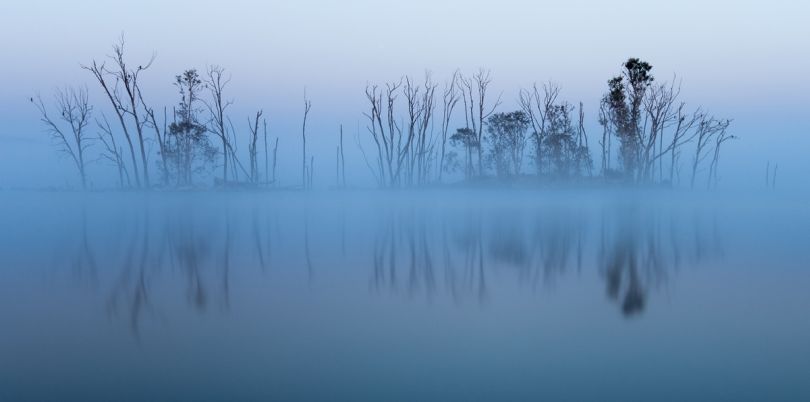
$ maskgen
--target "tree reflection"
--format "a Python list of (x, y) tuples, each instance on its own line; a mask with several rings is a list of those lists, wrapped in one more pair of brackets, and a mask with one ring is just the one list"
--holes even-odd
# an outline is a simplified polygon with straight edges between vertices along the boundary
[[(504, 208), (494, 208), (472, 203), (451, 208), (426, 207), (415, 205), (387, 205), (363, 212), (370, 218), (361, 221), (350, 216), (357, 213), (349, 204), (324, 212), (303, 209), (287, 211), (255, 204), (246, 213), (227, 207), (214, 213), (207, 208), (148, 207), (104, 224), (119, 228), (113, 237), (104, 228), (89, 225), (86, 213), (82, 213), (78, 246), (71, 250), (70, 267), (86, 278), (111, 278), (100, 282), (107, 290), (106, 306), (112, 316), (125, 316), (133, 335), (139, 336), (144, 319), (170, 312), (174, 300), (183, 300), (193, 311), (205, 315), (214, 304), (226, 312), (232, 307), (233, 276), (275, 275), (275, 271), (266, 269), (275, 262), (305, 269), (304, 275), (311, 281), (314, 273), (313, 258), (335, 261), (368, 261), (370, 267), (358, 267), (370, 273), (369, 284), (375, 294), (387, 293), (431, 300), (444, 295), (459, 304), (468, 301), (485, 303), (516, 286), (537, 290), (554, 286), (564, 276), (598, 273), (608, 298), (625, 317), (637, 316), (647, 308), (656, 289), (684, 264), (695, 265), (709, 258), (722, 258), (721, 231), (712, 210), (664, 208), (649, 204), (628, 202), (588, 209), (576, 204), (552, 204)], [(270, 254), (274, 235), (286, 243)], [(97, 261), (104, 261), (100, 271)]]

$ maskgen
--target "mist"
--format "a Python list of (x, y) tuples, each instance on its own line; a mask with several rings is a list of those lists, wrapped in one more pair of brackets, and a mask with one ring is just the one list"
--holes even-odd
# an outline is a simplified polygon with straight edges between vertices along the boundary
[(94, 2), (35, 1), (0, 5), (3, 90), (0, 94), (0, 367), (0, 401), (453, 400), (670, 400), (789, 401), (810, 399), (810, 345), (808, 241), (810, 237), (809, 120), (810, 97), (807, 6), (790, 1), (680, 1), (664, 4), (627, 0), (611, 2), (358, 1)]

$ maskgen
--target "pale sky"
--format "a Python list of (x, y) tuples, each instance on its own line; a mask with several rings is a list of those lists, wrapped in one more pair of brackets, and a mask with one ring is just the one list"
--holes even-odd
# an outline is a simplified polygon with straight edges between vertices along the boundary
[[(618, 73), (621, 62), (631, 56), (649, 61), (659, 82), (676, 75), (683, 80), (683, 100), (693, 106), (701, 105), (719, 116), (735, 119), (731, 129), (742, 138), (728, 148), (724, 168), (730, 183), (745, 185), (752, 175), (764, 174), (766, 160), (777, 162), (785, 180), (801, 180), (810, 169), (810, 118), (810, 41), (810, 4), (798, 1), (598, 1), (426, 1), (241, 1), (54, 1), (6, 1), (0, 4), (0, 76), (2, 80), (0, 107), (0, 186), (13, 186), (28, 182), (59, 185), (76, 178), (66, 161), (57, 158), (27, 98), (40, 92), (46, 98), (55, 86), (87, 85), (98, 112), (107, 106), (88, 73), (79, 68), (80, 64), (105, 57), (116, 38), (124, 32), (132, 61), (146, 61), (155, 52), (156, 63), (143, 77), (145, 95), (157, 105), (174, 105), (173, 76), (187, 68), (219, 64), (233, 75), (230, 93), (235, 102), (231, 115), (238, 125), (258, 108), (264, 109), (274, 135), (280, 137), (280, 153), (289, 153), (289, 166), (296, 166), (304, 88), (312, 101), (312, 136), (324, 138), (313, 150), (324, 174), (330, 176), (337, 128), (342, 123), (352, 135), (365, 109), (363, 90), (366, 83), (396, 79), (404, 73), (420, 76), (428, 69), (441, 82), (455, 69), (471, 72), (483, 67), (493, 70), (493, 93), (503, 92), (503, 111), (514, 109), (519, 88), (550, 80), (560, 83), (567, 101), (584, 101), (591, 136), (597, 135), (596, 111), (607, 80)], [(364, 173), (362, 164), (356, 165), (357, 175)], [(299, 180), (292, 172), (287, 182)]]

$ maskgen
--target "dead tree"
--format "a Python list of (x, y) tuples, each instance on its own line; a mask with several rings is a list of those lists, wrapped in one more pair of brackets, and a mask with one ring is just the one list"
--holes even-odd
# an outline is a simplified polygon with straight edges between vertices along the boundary
[(304, 112), (302, 128), (302, 155), (303, 153), (302, 162), (302, 184), (304, 189), (307, 189), (310, 175), (307, 168), (307, 163), (306, 156), (307, 158), (306, 147), (306, 127), (308, 115), (310, 111), (311, 107), (311, 102), (307, 100), (305, 93), (304, 106)]
[(715, 143), (712, 161), (711, 162), (709, 172), (709, 177), (707, 185), (707, 188), (711, 188), (712, 182), (714, 183), (714, 187), (716, 188), (718, 183), (718, 168), (721, 146), (725, 141), (736, 139), (737, 137), (733, 135), (728, 135), (726, 127), (722, 127), (724, 128), (715, 136)]
[(695, 179), (699, 166), (708, 155), (708, 147), (711, 140), (718, 134), (725, 135), (724, 133), (730, 124), (730, 120), (721, 120), (708, 116), (703, 115), (697, 125), (696, 134), (697, 143), (692, 165), (692, 171), (690, 183), (690, 187), (694, 188)]
[[(91, 66), (83, 66), (83, 68), (91, 72), (104, 90), (118, 118), (130, 146), (133, 168), (136, 174), (136, 183), (140, 186), (140, 178), (130, 131), (128, 125), (125, 120), (125, 116), (129, 116), (132, 120), (139, 147), (144, 185), (148, 188), (150, 184), (147, 153), (144, 136), (144, 128), (147, 123), (147, 118), (141, 114), (143, 109), (147, 109), (142, 102), (143, 98), (139, 84), (140, 73), (148, 69), (155, 59), (154, 55), (146, 64), (142, 64), (135, 68), (130, 68), (124, 58), (125, 42), (122, 36), (117, 44), (113, 44), (113, 54), (110, 58), (115, 66), (111, 69), (107, 69), (104, 62), (99, 65), (95, 60)], [(115, 81), (112, 85), (108, 82), (110, 78)]]
[(256, 114), (253, 122), (251, 124), (250, 118), (248, 118), (249, 130), (250, 130), (249, 155), (249, 164), (250, 172), (249, 177), (252, 184), (258, 184), (259, 180), (257, 143), (259, 131), (259, 121), (263, 113), (260, 109)]
[(534, 154), (535, 162), (538, 174), (541, 175), (546, 162), (544, 157), (546, 153), (544, 147), (549, 133), (550, 119), (555, 113), (555, 107), (560, 92), (560, 88), (556, 83), (549, 82), (543, 85), (541, 90), (535, 83), (530, 90), (521, 90), (519, 97), (519, 102), (523, 111), (529, 118), (532, 128), (532, 136), (535, 145)]
[(445, 84), (443, 95), (441, 130), (442, 139), (439, 159), (438, 174), (438, 178), (439, 182), (442, 182), (443, 173), (445, 169), (445, 163), (446, 147), (452, 114), (459, 100), (459, 96), (457, 87), (459, 76), (459, 72), (455, 70), (449, 82)]
[(264, 151), (265, 173), (264, 178), (265, 176), (265, 182), (268, 183), (270, 178), (269, 173), (268, 147), (267, 136), (267, 123), (266, 118), (263, 122), (263, 137)]
[(486, 107), (486, 96), (488, 88), (491, 82), (491, 73), (489, 70), (479, 69), (481, 70), (470, 78), (460, 77), (460, 81), (462, 86), (462, 95), (465, 107), (465, 118), (468, 123), (468, 128), (470, 128), (475, 132), (479, 146), (477, 150), (478, 176), (484, 176), (483, 165), (483, 151), (481, 145), (483, 142), (484, 122), (495, 110), (501, 104), (501, 94), (490, 108)]
[(219, 138), (222, 144), (223, 164), (223, 182), (228, 182), (229, 162), (231, 151), (231, 145), (229, 139), (228, 127), (226, 124), (227, 119), (226, 114), (226, 109), (234, 103), (229, 100), (225, 100), (223, 95), (225, 88), (230, 81), (230, 77), (224, 77), (224, 68), (217, 66), (209, 66), (207, 70), (207, 75), (205, 82), (207, 88), (211, 99), (203, 101), (211, 116), (210, 125), (209, 130)]
[(678, 108), (677, 113), (677, 121), (671, 142), (667, 149), (664, 149), (659, 156), (663, 156), (664, 152), (670, 151), (670, 169), (669, 180), (670, 184), (674, 184), (674, 176), (676, 169), (676, 164), (680, 155), (680, 148), (687, 143), (691, 142), (697, 134), (697, 131), (693, 130), (698, 122), (702, 119), (703, 113), (699, 110), (695, 111), (688, 117), (685, 113), (685, 104), (681, 103)]
[(675, 108), (680, 91), (680, 86), (675, 86), (674, 81), (670, 84), (665, 83), (655, 86), (651, 86), (646, 93), (642, 101), (642, 105), (646, 118), (646, 123), (640, 132), (641, 155), (640, 159), (641, 165), (640, 180), (652, 181), (655, 164), (658, 159), (657, 155), (663, 155), (663, 140), (665, 130), (677, 122), (679, 117)]
[(83, 88), (78, 89), (68, 88), (63, 90), (57, 89), (54, 95), (56, 109), (59, 115), (55, 121), (47, 114), (47, 108), (39, 95), (36, 100), (31, 97), (31, 101), (37, 107), (40, 113), (40, 119), (56, 142), (59, 149), (70, 157), (79, 173), (83, 189), (87, 188), (85, 153), (92, 141), (85, 129), (89, 124), (93, 106), (89, 105), (87, 90)]
[(600, 102), (599, 119), (599, 123), (603, 128), (601, 140), (599, 142), (601, 149), (601, 173), (604, 178), (610, 169), (611, 149), (611, 139), (612, 135), (610, 121), (612, 121), (611, 110), (607, 101), (604, 97)]
[[(161, 159), (162, 178), (164, 186), (169, 184), (169, 174), (168, 157), (166, 147), (167, 119), (167, 111), (164, 106), (162, 131), (158, 124), (153, 109), (145, 106), (147, 123), (154, 129)], [(142, 99), (142, 103), (145, 104)]]
[[(372, 169), (381, 185), (394, 186), (398, 184), (400, 166), (406, 154), (402, 153), (402, 130), (396, 122), (394, 115), (395, 104), (398, 90), (402, 86), (402, 81), (395, 83), (388, 83), (385, 90), (379, 90), (377, 85), (367, 85), (365, 93), (371, 109), (369, 113), (364, 113), (369, 120), (368, 130), (377, 148), (376, 172)], [(410, 137), (405, 147), (410, 146)], [(385, 92), (385, 105), (383, 101), (383, 92)]]
[(121, 188), (125, 188), (125, 177), (126, 179), (126, 187), (131, 185), (128, 171), (127, 171), (123, 156), (123, 149), (118, 146), (110, 124), (106, 116), (102, 115), (102, 121), (96, 120), (97, 125), (101, 132), (97, 139), (101, 142), (105, 149), (101, 154), (102, 158), (107, 160), (116, 166), (119, 178), (119, 184)]
[(277, 158), (278, 142), (279, 138), (277, 137), (276, 136), (275, 144), (273, 150), (273, 158), (272, 173), (272, 177), (271, 181), (275, 186), (277, 182), (276, 172), (277, 162)]

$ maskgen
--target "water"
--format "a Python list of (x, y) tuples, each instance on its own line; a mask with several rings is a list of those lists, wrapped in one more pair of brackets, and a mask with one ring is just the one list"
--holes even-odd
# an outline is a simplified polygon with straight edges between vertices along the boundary
[(126, 194), (0, 193), (0, 401), (251, 400), (413, 401), (418, 400), (730, 400), (810, 400), (810, 206), (801, 199), (787, 197), (605, 191), (452, 191), (405, 193), (220, 193)]

